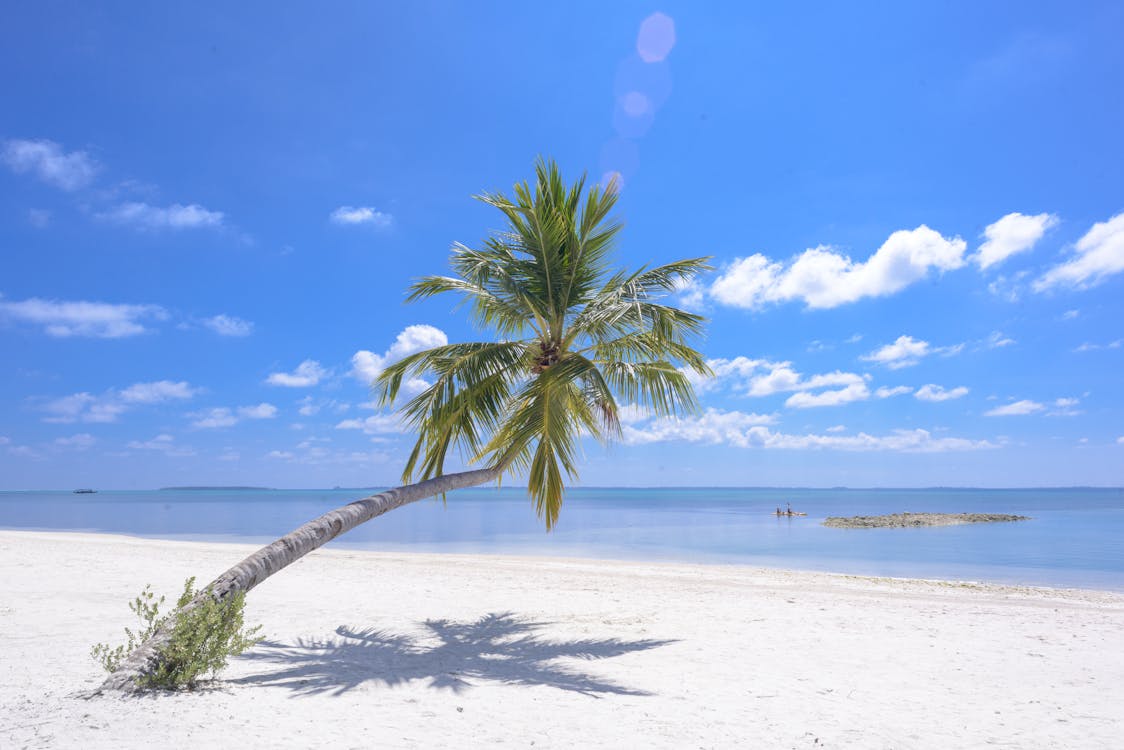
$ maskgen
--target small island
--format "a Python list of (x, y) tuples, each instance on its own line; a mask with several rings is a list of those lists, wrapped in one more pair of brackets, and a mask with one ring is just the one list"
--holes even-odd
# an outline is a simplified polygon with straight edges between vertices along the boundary
[(944, 526), (977, 523), (1004, 522), (1030, 520), (1028, 516), (1005, 514), (959, 513), (912, 513), (908, 512), (875, 516), (831, 517), (826, 518), (822, 525), (837, 528), (906, 528), (928, 526)]

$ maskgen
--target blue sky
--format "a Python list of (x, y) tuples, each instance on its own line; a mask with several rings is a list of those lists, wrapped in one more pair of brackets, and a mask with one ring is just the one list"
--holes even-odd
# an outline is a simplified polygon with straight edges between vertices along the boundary
[(629, 411), (623, 444), (587, 447), (582, 482), (590, 485), (1000, 486), (1124, 484), (1124, 98), (1124, 9), (1117, 3), (866, 4), (754, 7), (742, 3), (396, 4), (128, 6), (46, 2), (7, 8), (0, 33), (0, 326), (0, 488), (145, 487), (180, 484), (246, 484), (291, 487), (395, 483), (410, 442), (391, 415), (372, 410), (364, 381), (395, 357), (439, 342), (480, 339), (449, 300), (402, 304), (411, 278), (445, 271), (451, 242), (476, 243), (499, 225), (499, 215), (469, 196), (527, 179), (538, 154), (556, 157), (567, 175), (620, 175), (623, 266), (712, 254), (717, 269), (680, 299), (711, 317), (704, 350), (719, 376), (699, 385), (705, 413), (685, 421), (655, 421)]

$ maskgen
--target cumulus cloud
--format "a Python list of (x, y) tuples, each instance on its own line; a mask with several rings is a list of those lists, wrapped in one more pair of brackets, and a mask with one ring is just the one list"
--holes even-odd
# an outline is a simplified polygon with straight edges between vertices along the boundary
[(934, 402), (941, 402), (949, 400), (961, 398), (969, 393), (969, 389), (963, 386), (947, 389), (935, 384), (926, 384), (917, 389), (913, 396), (919, 400)]
[(895, 430), (887, 435), (877, 436), (861, 433), (854, 435), (828, 434), (790, 434), (774, 431), (766, 425), (771, 418), (767, 416), (709, 410), (704, 415), (684, 418), (660, 418), (642, 425), (624, 425), (624, 441), (633, 445), (675, 441), (730, 445), (734, 447), (793, 450), (889, 451), (902, 452), (935, 452), (977, 450), (998, 447), (990, 441), (951, 437), (934, 437), (927, 429)]
[(363, 419), (350, 419), (341, 421), (336, 425), (336, 429), (347, 430), (361, 430), (366, 434), (372, 435), (379, 434), (399, 434), (405, 432), (405, 428), (398, 416), (391, 414), (376, 414)]
[(239, 407), (238, 412), (240, 416), (247, 419), (265, 419), (275, 417), (278, 412), (277, 406), (263, 402), (256, 405)]
[(71, 337), (120, 338), (142, 334), (150, 330), (143, 324), (150, 320), (165, 320), (169, 316), (164, 309), (155, 305), (110, 304), (97, 302), (48, 300), (36, 298), (20, 301), (0, 301), (0, 316), (40, 326), (47, 335), (60, 338)]
[(55, 187), (69, 191), (77, 190), (90, 184), (99, 167), (95, 160), (83, 151), (65, 152), (59, 144), (49, 140), (29, 140), (14, 139), (5, 141), (0, 149), (0, 159), (15, 173), (30, 173), (42, 181)]
[(248, 336), (253, 332), (254, 323), (236, 317), (223, 314), (219, 314), (202, 320), (203, 325), (218, 334), (223, 336), (238, 337)]
[(771, 415), (721, 410), (710, 408), (702, 415), (684, 418), (662, 417), (654, 419), (642, 427), (635, 424), (623, 424), (623, 439), (626, 444), (636, 445), (677, 440), (689, 442), (724, 443), (748, 447), (747, 434), (753, 427), (773, 424), (776, 418)]
[(184, 205), (176, 204), (165, 207), (155, 206), (142, 202), (125, 202), (108, 211), (96, 214), (98, 218), (122, 225), (128, 225), (145, 230), (213, 228), (223, 225), (224, 216), (222, 212), (209, 210), (197, 204)]
[(193, 419), (192, 426), (205, 429), (220, 428), (232, 426), (238, 422), (238, 418), (234, 415), (231, 409), (224, 407), (218, 407), (199, 412), (192, 413)]
[(267, 419), (275, 417), (278, 412), (277, 406), (263, 402), (257, 405), (244, 406), (233, 409), (226, 407), (217, 407), (188, 415), (194, 418), (191, 426), (204, 429), (230, 427), (245, 419)]
[(817, 393), (812, 393), (805, 391), (795, 393), (786, 400), (785, 405), (791, 408), (810, 408), (828, 406), (836, 406), (858, 401), (867, 400), (870, 396), (869, 388), (861, 380), (836, 390), (828, 390)]
[(923, 225), (916, 229), (895, 231), (874, 254), (864, 262), (857, 262), (829, 247), (823, 246), (807, 250), (788, 264), (772, 261), (760, 254), (738, 259), (724, 270), (710, 288), (710, 296), (722, 304), (754, 310), (771, 303), (801, 300), (810, 308), (832, 308), (865, 298), (891, 295), (924, 278), (934, 269), (940, 272), (963, 267), (966, 243), (958, 237), (950, 239)]
[(272, 385), (287, 387), (310, 387), (316, 385), (330, 373), (315, 360), (307, 359), (300, 363), (294, 372), (290, 373), (279, 372), (270, 374), (266, 382)]
[(913, 389), (908, 386), (903, 386), (887, 387), (883, 386), (878, 388), (875, 392), (875, 396), (880, 399), (890, 398), (890, 397), (912, 393)]
[(1058, 217), (1047, 213), (1031, 216), (1015, 212), (1007, 215), (985, 228), (983, 235), (986, 239), (972, 258), (983, 270), (1002, 262), (1013, 255), (1031, 250), (1047, 231), (1058, 224)]
[(154, 382), (133, 384), (119, 392), (120, 401), (127, 403), (148, 404), (159, 403), (172, 400), (182, 400), (189, 399), (198, 394), (201, 389), (193, 387), (186, 381), (173, 381), (164, 380)]
[(793, 408), (805, 408), (836, 405), (867, 399), (871, 396), (864, 376), (852, 372), (837, 371), (806, 376), (796, 370), (791, 362), (737, 357), (732, 359), (720, 358), (706, 360), (714, 376), (702, 376), (687, 370), (682, 371), (700, 394), (727, 385), (746, 396), (763, 397), (781, 393), (794, 393), (786, 402), (786, 406)]
[(134, 384), (122, 390), (111, 389), (100, 395), (95, 395), (88, 392), (81, 392), (49, 401), (41, 407), (47, 414), (42, 421), (53, 423), (106, 423), (115, 422), (121, 414), (134, 407), (190, 399), (201, 391), (184, 381), (166, 381), (160, 381)]
[(985, 412), (985, 416), (1017, 416), (1033, 414), (1043, 411), (1045, 408), (1044, 404), (1031, 400), (1021, 400), (998, 407)]
[(1124, 213), (1120, 213), (1105, 222), (1096, 223), (1073, 247), (1073, 258), (1050, 269), (1032, 285), (1035, 291), (1041, 292), (1058, 287), (1082, 289), (1096, 285), (1109, 276), (1124, 271)]
[(391, 214), (379, 211), (372, 207), (364, 207), (342, 206), (331, 212), (329, 219), (333, 223), (339, 225), (368, 225), (381, 229), (390, 227), (393, 223), (393, 218)]
[[(394, 343), (381, 355), (367, 350), (360, 350), (353, 355), (351, 375), (368, 386), (389, 365), (411, 354), (448, 344), (448, 337), (442, 330), (430, 325), (422, 324), (409, 325), (398, 334)], [(413, 379), (403, 385), (406, 394), (419, 392), (429, 385), (422, 379)]]
[(867, 355), (861, 357), (862, 360), (884, 365), (893, 370), (915, 365), (923, 358), (932, 354), (941, 354), (949, 356), (959, 353), (964, 348), (963, 344), (941, 347), (933, 347), (926, 341), (918, 340), (906, 335), (902, 335), (892, 343), (883, 346)]

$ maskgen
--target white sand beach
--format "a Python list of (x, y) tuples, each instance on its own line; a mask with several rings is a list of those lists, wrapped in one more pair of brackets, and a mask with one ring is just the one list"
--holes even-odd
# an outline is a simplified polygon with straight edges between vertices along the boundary
[(254, 548), (245, 545), (159, 541), (107, 535), (3, 531), (0, 542), (0, 748), (274, 747), (391, 748), (447, 747), (866, 748), (1101, 748), (1119, 746), (1124, 724), (1124, 594), (880, 579), (741, 567), (321, 550), (262, 584), (247, 598), (247, 621), (262, 624), (268, 640), (233, 663), (216, 684), (191, 694), (85, 698), (104, 678), (88, 651), (95, 641), (121, 642), (132, 617), (126, 605), (147, 583), (174, 599), (188, 574), (207, 582)]

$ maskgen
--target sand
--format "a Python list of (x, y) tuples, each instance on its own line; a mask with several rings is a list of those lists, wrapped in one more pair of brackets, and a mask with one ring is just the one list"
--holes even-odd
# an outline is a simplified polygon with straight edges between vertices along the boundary
[(948, 748), (954, 747), (1095, 748), (1119, 746), (1124, 729), (1124, 594), (869, 578), (742, 567), (320, 550), (266, 582), (247, 597), (247, 621), (261, 623), (270, 640), (233, 662), (215, 685), (195, 693), (131, 698), (87, 695), (103, 678), (88, 652), (95, 641), (119, 641), (132, 616), (125, 604), (147, 583), (173, 596), (189, 574), (208, 580), (253, 549), (243, 545), (161, 541), (106, 535), (0, 531), (0, 747), (134, 748), (145, 747), (361, 747)]
[(827, 517), (822, 525), (835, 528), (910, 528), (926, 526), (944, 526), (983, 523), (1010, 522), (1032, 520), (1031, 517), (1010, 514), (954, 513), (917, 513), (908, 512), (874, 516)]

